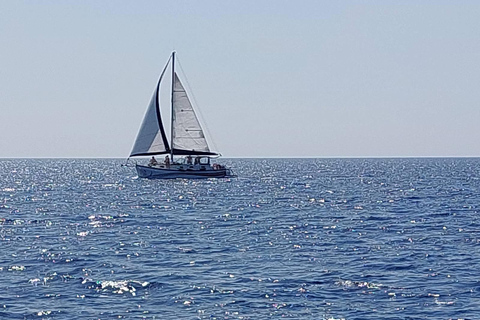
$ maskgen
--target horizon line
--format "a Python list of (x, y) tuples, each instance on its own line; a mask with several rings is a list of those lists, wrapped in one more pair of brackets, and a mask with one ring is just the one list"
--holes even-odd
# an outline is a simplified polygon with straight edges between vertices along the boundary
[[(246, 156), (242, 157), (236, 156), (230, 157), (220, 157), (226, 159), (409, 159), (407, 158), (413, 159), (426, 158), (424, 159), (441, 158), (480, 158), (480, 156)], [(131, 158), (119, 157), (63, 157), (65, 156), (55, 157), (42, 156), (40, 157), (0, 157), (0, 160), (27, 159), (94, 159), (116, 159), (127, 160)], [(138, 159), (144, 159), (148, 156), (143, 157), (145, 158), (135, 158)]]

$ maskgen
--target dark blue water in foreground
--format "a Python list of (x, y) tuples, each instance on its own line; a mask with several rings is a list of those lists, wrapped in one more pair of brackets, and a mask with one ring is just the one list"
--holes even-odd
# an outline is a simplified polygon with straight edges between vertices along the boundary
[(480, 159), (311, 159), (225, 160), (239, 175), (238, 179), (154, 181), (137, 179), (133, 168), (119, 167), (123, 160), (0, 160), (0, 319), (396, 319), (478, 319), (480, 315), (480, 194)]

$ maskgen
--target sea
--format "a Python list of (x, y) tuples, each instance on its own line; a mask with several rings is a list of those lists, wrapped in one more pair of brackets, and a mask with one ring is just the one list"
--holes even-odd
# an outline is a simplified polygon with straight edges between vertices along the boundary
[(135, 170), (122, 159), (0, 159), (0, 319), (387, 319), (480, 319), (480, 158), (453, 158), (323, 159), (223, 159), (222, 163), (231, 166), (238, 177), (225, 179), (191, 180), (149, 180), (137, 178)]

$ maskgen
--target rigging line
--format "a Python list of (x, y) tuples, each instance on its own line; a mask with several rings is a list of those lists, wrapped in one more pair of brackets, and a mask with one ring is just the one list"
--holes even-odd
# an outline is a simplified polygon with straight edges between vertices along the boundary
[(177, 60), (177, 64), (179, 67), (188, 89), (189, 94), (192, 98), (194, 103), (194, 106), (198, 106), (198, 107), (194, 109), (199, 113), (201, 122), (204, 126), (208, 136), (208, 140), (212, 143), (214, 150), (212, 151), (218, 152), (219, 149), (218, 149), (212, 134), (211, 134), (208, 126), (206, 122), (200, 107), (198, 103), (192, 90), (187, 77), (180, 62), (177, 55), (176, 60)]

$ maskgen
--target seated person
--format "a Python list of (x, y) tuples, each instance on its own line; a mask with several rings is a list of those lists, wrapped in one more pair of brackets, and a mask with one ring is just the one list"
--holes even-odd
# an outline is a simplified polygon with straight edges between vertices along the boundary
[(151, 160), (150, 158), (149, 166), (153, 166), (158, 164), (158, 162), (156, 160), (154, 156), (152, 156)]

